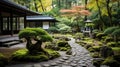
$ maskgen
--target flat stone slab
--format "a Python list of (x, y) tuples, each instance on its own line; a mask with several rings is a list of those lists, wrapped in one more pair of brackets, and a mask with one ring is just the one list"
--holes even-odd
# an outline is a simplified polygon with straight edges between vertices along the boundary
[(43, 64), (43, 67), (50, 67), (50, 64)]
[(43, 67), (39, 64), (34, 64), (33, 67)]

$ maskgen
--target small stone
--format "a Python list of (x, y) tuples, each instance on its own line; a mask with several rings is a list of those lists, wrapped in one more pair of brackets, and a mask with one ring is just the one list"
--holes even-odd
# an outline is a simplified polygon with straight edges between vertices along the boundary
[(73, 66), (62, 65), (62, 67), (71, 67)]
[(23, 67), (35, 67), (31, 65), (30, 65), (26, 65)]
[(59, 60), (59, 61), (64, 62), (66, 60), (60, 59)]
[(41, 65), (39, 64), (34, 64), (33, 67), (41, 67)]
[(63, 57), (64, 60), (67, 60), (69, 58), (67, 57)]
[(78, 65), (73, 63), (71, 65), (72, 67), (76, 67)]
[(51, 65), (47, 64), (43, 64), (43, 67), (49, 67)]
[(57, 61), (55, 62), (61, 64), (63, 62), (59, 61)]
[(56, 66), (58, 64), (56, 63), (51, 63), (52, 66)]

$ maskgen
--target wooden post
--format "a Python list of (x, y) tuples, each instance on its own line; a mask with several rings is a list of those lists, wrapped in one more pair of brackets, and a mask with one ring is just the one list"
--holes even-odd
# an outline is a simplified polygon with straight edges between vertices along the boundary
[(24, 19), (24, 28), (26, 28), (27, 27), (26, 16), (25, 14)]
[(0, 35), (2, 33), (3, 29), (3, 18), (1, 12), (0, 13)]
[(7, 17), (7, 29), (9, 32), (10, 28), (9, 30), (9, 26), (10, 22), (9, 24), (10, 20), (9, 22), (9, 17)]
[(11, 36), (13, 36), (13, 13), (11, 11), (10, 16), (10, 26)]

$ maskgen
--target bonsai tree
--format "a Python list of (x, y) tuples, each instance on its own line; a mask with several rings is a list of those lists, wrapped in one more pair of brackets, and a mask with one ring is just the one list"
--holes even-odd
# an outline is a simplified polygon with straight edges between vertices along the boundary
[[(20, 38), (25, 38), (27, 42), (26, 44), (26, 48), (27, 48), (30, 54), (36, 54), (40, 52), (42, 52), (46, 53), (46, 51), (43, 51), (45, 50), (41, 47), (42, 43), (43, 42), (48, 41), (52, 41), (52, 37), (44, 30), (41, 28), (26, 28), (22, 30), (19, 32), (19, 38), (22, 39)], [(37, 43), (32, 43), (32, 41), (36, 42)]]

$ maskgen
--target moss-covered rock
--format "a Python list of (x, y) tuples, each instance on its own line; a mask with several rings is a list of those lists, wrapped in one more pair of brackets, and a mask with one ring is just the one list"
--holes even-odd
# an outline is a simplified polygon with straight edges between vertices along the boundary
[(115, 60), (112, 56), (108, 57), (102, 62), (103, 65), (107, 65), (111, 67), (119, 67), (120, 65), (120, 63)]
[(27, 49), (21, 49), (23, 50), (19, 50), (14, 53), (13, 54), (11, 58), (12, 58), (12, 61), (17, 61), (28, 62), (32, 62), (45, 61), (50, 59), (55, 58), (60, 56), (58, 52), (51, 50), (46, 49), (44, 50), (48, 53), (46, 55), (44, 52), (40, 52), (34, 55), (29, 54)]
[(103, 58), (107, 58), (109, 56), (113, 56), (114, 54), (114, 53), (111, 47), (106, 46), (102, 46), (100, 49), (100, 53)]
[(8, 64), (8, 60), (5, 56), (4, 58), (4, 55), (0, 53), (0, 67), (5, 67), (6, 64)]

